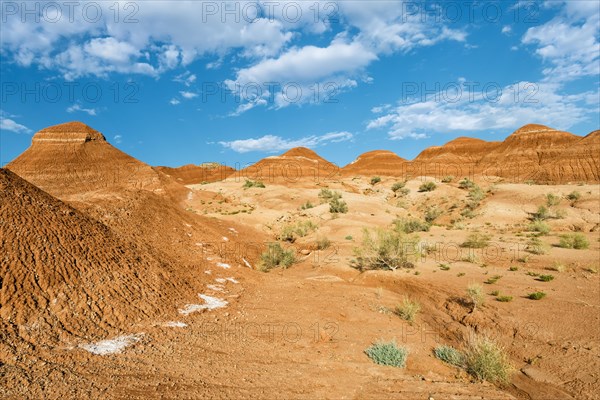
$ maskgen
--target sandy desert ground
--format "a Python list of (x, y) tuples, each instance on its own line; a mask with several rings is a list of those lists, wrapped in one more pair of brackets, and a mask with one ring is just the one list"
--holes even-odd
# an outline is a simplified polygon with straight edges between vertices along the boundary
[[(352, 169), (317, 178), (307, 170), (322, 160), (308, 149), (295, 149), (285, 157), (264, 161), (273, 163), (294, 161), (304, 173), (300, 179), (285, 179), (276, 173), (262, 178), (263, 188), (247, 169), (196, 182), (188, 176), (183, 183), (173, 171), (152, 168), (116, 150), (89, 128), (70, 124), (36, 134), (31, 148), (1, 172), (0, 239), (3, 249), (1, 277), (0, 395), (4, 398), (154, 398), (177, 399), (218, 398), (594, 399), (600, 387), (600, 278), (600, 189), (596, 181), (564, 183), (512, 182), (506, 177), (484, 178), (476, 173), (468, 182), (461, 177), (376, 175), (393, 159), (362, 173)], [(498, 345), (512, 370), (506, 381), (479, 379), (469, 367), (451, 365), (435, 356), (436, 346), (448, 345), (462, 351), (484, 337)], [(364, 246), (365, 229), (396, 234), (416, 246), (406, 248), (399, 268), (385, 269), (356, 268), (356, 259), (373, 260), (355, 251)], [(364, 352), (375, 342), (392, 340), (409, 352), (404, 369), (375, 364)], [(263, 255), (271, 243), (277, 243), (296, 258), (287, 268), (269, 266)], [(326, 190), (339, 193), (348, 211), (334, 213)], [(403, 311), (406, 301), (420, 306), (412, 321)], [(550, 168), (547, 179), (565, 176), (559, 168)], [(583, 173), (597, 175), (597, 161)], [(76, 137), (81, 142), (43, 142)], [(435, 190), (423, 191), (426, 182), (435, 182)], [(528, 297), (535, 292), (545, 293), (539, 301)], [(421, 228), (411, 234), (409, 222)]]

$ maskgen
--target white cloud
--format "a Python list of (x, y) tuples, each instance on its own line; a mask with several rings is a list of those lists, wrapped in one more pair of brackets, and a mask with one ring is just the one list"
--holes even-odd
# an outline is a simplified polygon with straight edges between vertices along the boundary
[(529, 28), (522, 38), (522, 43), (536, 46), (535, 53), (551, 65), (543, 71), (547, 81), (560, 82), (574, 79), (584, 76), (593, 76), (598, 74), (598, 66), (600, 62), (600, 43), (598, 39), (600, 32), (600, 11), (596, 2), (576, 1), (569, 1), (564, 4), (560, 15), (542, 25)]
[(197, 79), (196, 75), (191, 73), (187, 70), (186, 72), (176, 76), (173, 80), (177, 82), (181, 83), (188, 87), (195, 83)]
[(186, 99), (192, 99), (198, 96), (198, 94), (193, 92), (185, 91), (181, 91), (179, 92), (182, 97)]
[(501, 33), (504, 34), (508, 35), (508, 34), (512, 33), (512, 27), (508, 25), (502, 27)]
[(261, 152), (274, 153), (290, 149), (296, 147), (315, 147), (329, 143), (336, 143), (351, 140), (353, 136), (350, 132), (333, 132), (318, 136), (310, 136), (294, 140), (287, 139), (280, 136), (268, 135), (257, 138), (237, 140), (226, 142), (218, 142), (223, 146), (239, 153), (244, 153), (256, 151)]
[(502, 92), (484, 94), (470, 91), (466, 88), (459, 97), (452, 93), (442, 93), (411, 104), (401, 104), (392, 111), (368, 122), (367, 129), (386, 129), (390, 139), (422, 138), (435, 133), (468, 132), (496, 129), (515, 129), (525, 124), (538, 122), (560, 129), (566, 129), (595, 115), (599, 106), (598, 101), (600, 94), (597, 90), (574, 95), (564, 94), (562, 86), (555, 83), (540, 83), (521, 82), (517, 84), (501, 88)]
[(28, 134), (32, 132), (32, 130), (25, 126), (16, 122), (12, 119), (0, 116), (0, 130), (5, 131), (9, 131), (20, 134), (25, 133), (23, 134)]
[(176, 105), (180, 104), (180, 101), (178, 99), (174, 98), (173, 98), (168, 102), (172, 105)]
[(115, 135), (113, 138), (116, 144), (118, 144), (122, 143), (122, 135)]
[(93, 108), (82, 108), (80, 105), (76, 104), (67, 108), (66, 111), (69, 113), (80, 112), (84, 112), (91, 116), (96, 116), (97, 114), (97, 110)]

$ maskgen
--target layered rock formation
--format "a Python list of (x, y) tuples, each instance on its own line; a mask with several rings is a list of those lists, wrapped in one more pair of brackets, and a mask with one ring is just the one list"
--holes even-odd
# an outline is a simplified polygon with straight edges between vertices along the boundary
[(402, 176), (406, 174), (407, 168), (409, 162), (391, 151), (379, 150), (362, 153), (357, 159), (343, 168), (342, 173), (347, 176), (354, 175), (370, 175), (375, 176), (379, 175), (390, 176)]
[(206, 164), (196, 165), (190, 164), (175, 168), (163, 166), (156, 167), (157, 170), (173, 178), (178, 182), (185, 185), (192, 184), (198, 184), (206, 182), (211, 182), (220, 181), (225, 179), (236, 172), (234, 168), (224, 165), (216, 163), (204, 163)]
[(42, 129), (34, 135), (31, 146), (17, 158), (10, 163), (6, 167), (35, 185), (55, 196), (60, 197), (102, 189), (121, 188), (155, 190), (161, 187), (159, 173), (146, 164), (126, 154), (109, 144), (101, 133), (80, 122), (70, 122)]
[(340, 174), (340, 168), (336, 165), (326, 160), (310, 149), (303, 147), (296, 147), (279, 156), (273, 156), (267, 157), (233, 175), (237, 178), (242, 178), (272, 182), (277, 181), (291, 183), (308, 180), (317, 182), (337, 178)]

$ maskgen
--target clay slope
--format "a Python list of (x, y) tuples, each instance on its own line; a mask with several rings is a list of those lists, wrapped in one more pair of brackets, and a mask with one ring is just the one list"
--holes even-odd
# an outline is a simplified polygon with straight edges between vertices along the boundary
[[(165, 317), (176, 313), (177, 307), (195, 297), (195, 292), (186, 281), (174, 275), (172, 265), (160, 256), (143, 250), (135, 244), (123, 239), (106, 226), (94, 220), (32, 185), (8, 170), (0, 169), (0, 246), (3, 250), (0, 268), (0, 321), (2, 325), (0, 340), (0, 362), (9, 364), (12, 354), (22, 354), (39, 346), (74, 345), (81, 341), (104, 338), (143, 320)], [(16, 348), (26, 342), (26, 348)]]
[(401, 176), (405, 175), (408, 161), (400, 157), (396, 154), (390, 151), (380, 150), (376, 150), (361, 154), (356, 160), (342, 168), (342, 173), (347, 176), (352, 175), (368, 175), (373, 176), (377, 175), (394, 176)]
[[(553, 129), (543, 125), (531, 124), (526, 125), (515, 131), (480, 161), (478, 165), (478, 172), (489, 176), (499, 176), (512, 181), (520, 182), (530, 180), (544, 182), (549, 181), (551, 175), (562, 181), (569, 181), (578, 176), (579, 172), (570, 173), (560, 172), (561, 168), (558, 164), (558, 160), (564, 160), (566, 151), (582, 138), (571, 133)], [(571, 153), (567, 157), (577, 157)]]
[(228, 166), (216, 163), (204, 163), (206, 164), (196, 165), (190, 164), (175, 168), (160, 166), (156, 167), (157, 170), (173, 178), (178, 182), (185, 185), (192, 184), (198, 184), (208, 182), (220, 181), (235, 173), (235, 169)]
[(42, 129), (33, 136), (32, 145), (23, 153), (5, 167), (54, 196), (60, 197), (102, 189), (129, 188), (156, 190), (161, 188), (159, 173), (146, 164), (124, 153), (110, 145), (102, 134), (80, 122), (70, 122)]
[(300, 181), (308, 181), (316, 182), (335, 178), (339, 176), (340, 172), (340, 168), (336, 165), (326, 160), (310, 149), (303, 147), (296, 147), (279, 156), (273, 156), (267, 157), (233, 175), (237, 178), (244, 178), (269, 182), (283, 182), (292, 183)]

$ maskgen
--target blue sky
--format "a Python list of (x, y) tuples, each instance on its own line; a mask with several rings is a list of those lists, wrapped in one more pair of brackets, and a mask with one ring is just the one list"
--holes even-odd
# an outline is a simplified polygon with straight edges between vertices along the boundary
[(600, 51), (600, 1), (518, 2), (280, 1), (227, 2), (197, 1), (112, 1), (104, 2), (1, 2), (1, 64), (0, 165), (4, 165), (29, 147), (33, 133), (43, 127), (77, 119), (102, 132), (113, 145), (151, 165), (177, 166), (213, 161), (242, 166), (296, 146), (308, 146), (341, 167), (366, 150), (389, 149), (410, 160), (427, 146), (443, 144), (461, 135), (500, 141), (523, 124), (538, 123), (584, 135), (600, 127), (599, 101)]

